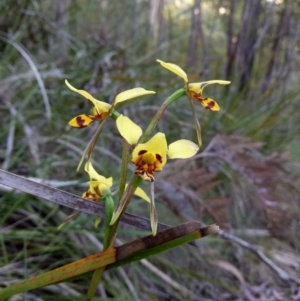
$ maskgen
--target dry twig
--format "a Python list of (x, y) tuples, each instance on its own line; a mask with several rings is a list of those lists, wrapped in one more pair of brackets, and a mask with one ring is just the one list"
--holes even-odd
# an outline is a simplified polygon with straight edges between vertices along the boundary
[(300, 279), (292, 276), (283, 270), (279, 267), (271, 260), (260, 250), (253, 245), (237, 237), (222, 230), (221, 229), (218, 233), (219, 236), (226, 239), (231, 241), (243, 247), (244, 248), (249, 250), (258, 257), (268, 266), (277, 274), (279, 278), (285, 281), (289, 282), (293, 282), (299, 284), (300, 284)]

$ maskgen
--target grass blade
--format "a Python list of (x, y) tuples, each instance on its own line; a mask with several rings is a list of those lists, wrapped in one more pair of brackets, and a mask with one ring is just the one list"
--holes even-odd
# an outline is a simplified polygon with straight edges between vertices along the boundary
[(0, 299), (2, 300), (16, 294), (31, 290), (52, 284), (68, 280), (77, 276), (85, 274), (96, 269), (100, 269), (103, 267), (110, 269), (136, 261), (165, 251), (177, 247), (181, 245), (217, 232), (219, 231), (219, 227), (216, 225), (212, 225), (202, 228), (199, 222), (191, 221), (160, 232), (155, 236), (150, 235), (133, 241), (116, 248), (109, 248), (108, 250), (98, 253), (48, 272), (42, 274), (0, 290)]

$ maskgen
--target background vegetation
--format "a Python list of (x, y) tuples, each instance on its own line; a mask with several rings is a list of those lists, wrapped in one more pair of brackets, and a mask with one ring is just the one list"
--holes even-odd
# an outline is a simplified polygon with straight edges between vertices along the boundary
[[(232, 80), (230, 87), (212, 85), (205, 88), (205, 94), (217, 100), (222, 109), (217, 113), (204, 110), (200, 105), (196, 105), (202, 128), (203, 140), (202, 152), (187, 162), (174, 161), (158, 176), (156, 185), (159, 221), (173, 226), (189, 219), (201, 220), (205, 224), (216, 222), (227, 232), (200, 241), (198, 249), (187, 246), (139, 263), (107, 272), (94, 300), (300, 300), (299, 275), (300, 266), (299, 245), (299, 137), (300, 133), (299, 112), (299, 69), (300, 6), (298, 1), (270, 0), (164, 0), (159, 1), (131, 0), (52, 1), (8, 0), (0, 2), (0, 144), (0, 161), (2, 169), (39, 180), (79, 195), (83, 192), (87, 176), (84, 172), (76, 173), (76, 167), (85, 147), (95, 130), (93, 126), (78, 131), (66, 125), (70, 119), (83, 112), (90, 113), (91, 105), (71, 91), (63, 84), (66, 77), (74, 87), (86, 89), (99, 99), (110, 102), (123, 90), (139, 86), (158, 92), (156, 96), (147, 98), (122, 110), (135, 121), (145, 127), (165, 98), (182, 85), (182, 81), (155, 62), (157, 58), (180, 65), (189, 75), (191, 82), (214, 79)], [(46, 271), (99, 251), (103, 234), (101, 226), (95, 230), (94, 220), (84, 214), (58, 232), (57, 227), (72, 211), (1, 186), (0, 199), (0, 286), (6, 286), (42, 271)], [(122, 142), (113, 122), (108, 122), (93, 156), (94, 164), (100, 174), (118, 176)], [(187, 99), (182, 98), (170, 107), (157, 129), (167, 133), (169, 142), (182, 138), (196, 140)], [(82, 279), (74, 282), (55, 285), (14, 297), (10, 300), (82, 300), (91, 279)], [(120, 240), (127, 241), (146, 234), (134, 228), (124, 226), (119, 235)], [(133, 200), (129, 211), (148, 217), (148, 207), (143, 201)], [(263, 251), (272, 261), (270, 265), (260, 255)]]

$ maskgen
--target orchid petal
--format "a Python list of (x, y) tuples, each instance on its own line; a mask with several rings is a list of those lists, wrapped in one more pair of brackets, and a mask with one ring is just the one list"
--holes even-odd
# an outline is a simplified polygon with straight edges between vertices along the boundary
[(208, 110), (215, 111), (219, 111), (220, 109), (220, 108), (216, 101), (210, 98), (202, 98), (200, 102), (204, 108), (205, 107)]
[(98, 174), (93, 167), (91, 162), (89, 160), (85, 165), (85, 171), (89, 174), (90, 180), (89, 182), (88, 182), (90, 186), (89, 190), (93, 193), (97, 193), (96, 189), (98, 189), (102, 197), (104, 195), (111, 190), (109, 189), (111, 188), (113, 183), (113, 179), (112, 177), (108, 178), (106, 178), (103, 176)]
[(148, 142), (144, 143), (138, 144), (133, 151), (132, 156), (132, 160), (134, 161), (138, 158), (141, 153), (146, 151), (149, 155), (151, 154), (157, 159), (161, 162), (160, 167), (161, 168), (165, 165), (166, 161), (166, 157), (168, 150), (167, 142), (165, 136), (165, 134), (159, 132), (154, 135)]
[(180, 77), (186, 82), (184, 83), (188, 83), (188, 80), (187, 75), (178, 65), (170, 63), (167, 63), (157, 59), (156, 61), (160, 63), (161, 65), (162, 66), (167, 69), (174, 73)]
[(75, 128), (83, 128), (88, 126), (93, 122), (101, 119), (97, 116), (91, 115), (83, 114), (75, 117), (73, 119), (69, 121), (69, 125)]
[(96, 201), (100, 199), (100, 197), (93, 187), (90, 186), (88, 190), (82, 194), (82, 198), (83, 198), (91, 200)]
[(144, 88), (137, 87), (139, 88), (134, 88), (123, 92), (117, 95), (115, 99), (114, 104), (115, 105), (122, 102), (138, 97), (148, 95), (157, 93), (154, 91), (145, 90)]
[(189, 158), (193, 156), (198, 152), (199, 148), (196, 144), (189, 140), (182, 139), (172, 143), (169, 146), (168, 156), (170, 159), (174, 159), (178, 158), (182, 159)]
[[(112, 177), (108, 178), (103, 177), (103, 179), (98, 181), (89, 181), (88, 184), (90, 185), (90, 189), (96, 191), (97, 194), (97, 190), (95, 189), (99, 189), (100, 195), (103, 196), (108, 193), (110, 192), (110, 188), (111, 188), (113, 183), (113, 179)], [(91, 189), (92, 188), (94, 189)]]
[[(146, 193), (142, 188), (138, 187), (137, 187), (134, 193), (137, 196), (141, 198), (149, 203), (150, 203), (150, 199)], [(125, 191), (128, 185), (127, 183), (125, 186)]]
[(131, 145), (136, 145), (138, 141), (142, 134), (142, 129), (130, 119), (123, 115), (121, 115), (117, 118), (116, 123), (117, 127), (122, 137)]
[(91, 101), (97, 110), (98, 112), (98, 114), (100, 114), (104, 112), (108, 112), (111, 106), (110, 104), (100, 101), (96, 99), (90, 94), (84, 90), (79, 90), (74, 87), (66, 80), (65, 79), (65, 84), (67, 85), (69, 89), (77, 93), (78, 93), (87, 99)]
[(202, 93), (202, 91), (207, 85), (214, 84), (227, 85), (231, 83), (230, 81), (220, 80), (212, 80), (203, 82), (195, 83), (191, 83), (188, 85), (188, 89), (198, 94), (201, 93)]
[(101, 175), (98, 174), (94, 168), (91, 162), (89, 161), (87, 161), (85, 165), (85, 169), (84, 170), (89, 174), (90, 180), (91, 181), (100, 181), (104, 179), (105, 179), (105, 177)]
[(150, 203), (150, 199), (147, 195), (144, 190), (139, 187), (137, 187), (134, 193), (134, 194), (138, 196), (149, 203)]

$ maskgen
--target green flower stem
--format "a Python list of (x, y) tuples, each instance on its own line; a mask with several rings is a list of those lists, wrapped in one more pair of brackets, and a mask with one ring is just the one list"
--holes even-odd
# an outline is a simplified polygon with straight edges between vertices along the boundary
[(115, 110), (113, 110), (110, 115), (110, 117), (116, 121), (117, 119), (121, 114)]
[(193, 117), (194, 121), (194, 123), (196, 131), (198, 143), (199, 149), (202, 145), (201, 128), (201, 127), (196, 115), (196, 111), (195, 109), (193, 100), (190, 98), (189, 97), (189, 101)]
[[(123, 205), (120, 209), (121, 211), (119, 216), (113, 225), (110, 225), (113, 213), (113, 201), (110, 194), (105, 197), (106, 216), (105, 227), (104, 247), (104, 251), (112, 245), (114, 237), (115, 237), (119, 222), (121, 220), (122, 216), (126, 209), (136, 189), (142, 182), (142, 178), (138, 176), (134, 175), (130, 183), (129, 184), (125, 195), (119, 203), (116, 208), (117, 209), (119, 205)], [(92, 277), (91, 283), (88, 290), (87, 297), (87, 301), (91, 300), (94, 295), (101, 278), (106, 267), (102, 267), (95, 270)]]
[(111, 240), (111, 233), (110, 235), (111, 229), (112, 227), (109, 225), (111, 220), (114, 208), (114, 202), (110, 193), (104, 197), (106, 215), (105, 220), (105, 229), (103, 246), (103, 250), (105, 250), (110, 246)]
[(186, 95), (186, 90), (187, 89), (183, 88), (176, 91), (170, 96), (165, 100), (157, 112), (154, 117), (151, 121), (146, 130), (142, 136), (139, 143), (143, 143), (152, 132), (163, 115), (165, 110), (166, 110), (167, 106), (179, 98), (185, 95)]
[[(104, 199), (106, 216), (105, 217), (105, 225), (104, 236), (103, 247), (103, 251), (107, 250), (110, 246), (112, 242), (112, 238), (114, 237), (114, 233), (112, 233), (112, 226), (109, 224), (112, 217), (113, 212), (114, 208), (114, 202), (110, 193), (106, 195), (105, 194)], [(102, 276), (105, 269), (105, 267), (101, 267), (101, 268), (96, 269), (93, 274), (91, 282), (88, 290), (86, 299), (91, 300), (94, 295)]]
[(128, 142), (124, 139), (123, 138), (123, 143), (122, 158), (121, 171), (120, 175), (119, 192), (119, 202), (122, 198), (124, 193), (126, 182), (127, 177), (127, 173), (129, 158), (128, 154), (129, 150), (129, 146)]
[[(105, 239), (104, 237), (104, 251), (111, 245), (117, 230), (119, 222), (121, 219), (135, 191), (142, 181), (142, 178), (136, 175), (134, 175), (127, 189), (125, 196), (123, 196), (126, 179), (128, 160), (128, 143), (123, 149), (121, 174), (119, 192), (119, 197), (120, 201), (115, 210), (117, 217), (113, 225), (110, 226), (110, 224), (113, 214), (110, 207), (113, 202), (110, 195), (105, 198), (105, 205), (108, 206), (106, 210)], [(173, 102), (177, 99), (186, 94), (185, 88), (182, 88), (173, 93), (170, 97), (167, 98), (155, 115), (145, 132), (141, 138), (140, 142), (146, 141), (146, 139), (151, 133), (159, 121), (162, 117), (167, 106)], [(98, 284), (101, 278), (104, 271), (105, 267), (95, 270), (92, 279), (87, 295), (87, 300), (91, 300), (95, 293)], [(120, 115), (116, 110), (112, 110), (110, 117), (116, 121)]]
[(170, 96), (167, 99), (168, 105), (169, 105), (179, 98), (185, 95), (187, 95), (186, 88), (185, 86), (184, 88), (182, 88), (176, 91)]

